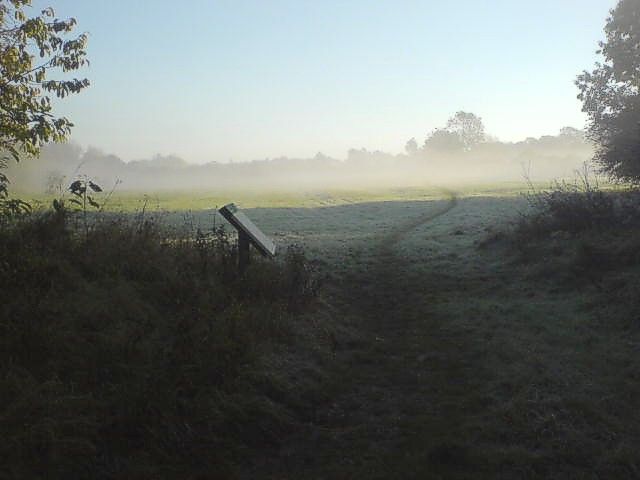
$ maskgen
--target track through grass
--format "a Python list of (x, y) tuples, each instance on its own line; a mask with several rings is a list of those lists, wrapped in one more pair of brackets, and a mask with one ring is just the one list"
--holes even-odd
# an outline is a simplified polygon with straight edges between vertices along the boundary
[(458, 204), (454, 192), (446, 191), (450, 198), (447, 203), (426, 204), (428, 210), (378, 240), (372, 250), (359, 252), (360, 268), (331, 294), (339, 312), (357, 325), (360, 336), (336, 347), (338, 369), (334, 375), (341, 380), (331, 403), (318, 410), (315, 424), (292, 439), (279, 454), (285, 465), (271, 465), (273, 478), (423, 478), (426, 470), (447, 468), (462, 462), (462, 471), (468, 471), (470, 452), (456, 440), (456, 428), (470, 412), (466, 400), (477, 379), (473, 367), (465, 357), (458, 354), (464, 347), (465, 338), (450, 335), (437, 319), (429, 314), (430, 289), (424, 283), (438, 283), (441, 279), (423, 277), (421, 272), (412, 267), (411, 260), (397, 255), (392, 248), (413, 230), (450, 212)]
[(562, 268), (539, 257), (524, 263), (504, 245), (482, 246), (489, 232), (516, 214), (522, 198), (450, 197), (449, 201), (424, 202), (422, 209), (408, 209), (412, 215), (356, 247), (347, 267), (329, 264), (334, 273), (326, 293), (334, 315), (353, 332), (336, 336), (327, 396), (330, 400), (315, 406), (314, 418), (247, 474), (247, 478), (308, 479), (637, 478), (638, 415), (633, 406), (637, 395), (634, 348), (636, 335), (632, 330), (617, 331), (620, 320), (610, 316), (606, 298), (597, 298), (590, 287), (561, 284), (557, 277), (537, 276), (536, 269)]
[(456, 206), (458, 202), (458, 198), (455, 192), (448, 189), (440, 189), (449, 199), (448, 203), (441, 208), (434, 211), (427, 209), (427, 212), (401, 225), (392, 232), (384, 237), (380, 243), (379, 247), (380, 253), (387, 254), (390, 248), (410, 232), (416, 228), (429, 222), (448, 212)]

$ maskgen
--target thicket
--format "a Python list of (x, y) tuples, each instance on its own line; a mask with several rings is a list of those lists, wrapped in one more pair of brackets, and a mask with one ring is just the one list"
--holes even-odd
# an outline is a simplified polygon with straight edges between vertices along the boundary
[(236, 244), (221, 230), (171, 236), (159, 223), (139, 218), (92, 216), (91, 228), (75, 228), (77, 215), (60, 205), (54, 210), (14, 218), (1, 225), (0, 240), (0, 478), (226, 478), (248, 449), (275, 443), (293, 424), (297, 393), (273, 383), (260, 365), (267, 351), (296, 340), (292, 326), (312, 304), (318, 286), (301, 249), (290, 249), (279, 262), (254, 260), (243, 277), (236, 270)]
[(640, 304), (637, 299), (637, 289), (640, 285), (640, 212), (637, 207), (640, 202), (640, 191), (631, 187), (602, 188), (594, 177), (585, 170), (573, 181), (558, 181), (546, 190), (530, 191), (526, 196), (528, 207), (521, 215), (512, 231), (505, 236), (498, 234), (488, 239), (486, 244), (505, 237), (519, 263), (527, 264), (530, 274), (545, 282), (554, 283), (562, 288), (573, 289), (586, 287), (595, 289), (604, 295), (602, 302), (623, 307), (623, 317), (636, 317), (640, 311)]
[(601, 188), (597, 177), (592, 174), (586, 165), (582, 171), (577, 172), (573, 181), (563, 180), (554, 181), (549, 189), (537, 189), (529, 182), (530, 190), (525, 196), (530, 210), (522, 215), (516, 232), (521, 240), (544, 237), (550, 234), (566, 233), (573, 234), (586, 231), (609, 228), (621, 222), (635, 217), (630, 215), (630, 197), (635, 195), (631, 192), (626, 192), (624, 196), (621, 191), (606, 191)]

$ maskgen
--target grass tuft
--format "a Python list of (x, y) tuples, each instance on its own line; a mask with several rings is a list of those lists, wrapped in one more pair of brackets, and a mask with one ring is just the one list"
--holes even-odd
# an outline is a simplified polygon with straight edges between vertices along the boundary
[(277, 379), (263, 361), (270, 351), (296, 341), (295, 324), (312, 305), (318, 288), (310, 266), (301, 249), (290, 249), (281, 261), (271, 262), (255, 257), (245, 276), (237, 274), (235, 243), (221, 230), (173, 236), (155, 222), (108, 216), (95, 217), (88, 232), (74, 228), (74, 217), (62, 208), (21, 218), (0, 231), (0, 372), (0, 461), (5, 478), (185, 478), (196, 475), (228, 477), (249, 449), (277, 443), (294, 425), (297, 396), (285, 375)]

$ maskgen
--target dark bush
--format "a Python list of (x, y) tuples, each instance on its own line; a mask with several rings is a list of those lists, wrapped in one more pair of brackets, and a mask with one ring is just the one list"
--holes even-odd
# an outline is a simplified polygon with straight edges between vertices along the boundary
[(286, 409), (266, 396), (267, 383), (260, 375), (260, 354), (268, 345), (291, 340), (291, 316), (310, 304), (317, 286), (301, 250), (290, 250), (279, 263), (255, 258), (244, 278), (237, 273), (235, 245), (222, 230), (185, 236), (169, 235), (156, 224), (103, 216), (96, 219), (88, 235), (76, 233), (64, 208), (13, 222), (0, 231), (0, 460), (0, 478), (187, 478), (201, 472), (217, 472), (221, 475), (251, 446), (275, 442), (291, 425), (292, 419)]
[(526, 196), (532, 212), (522, 218), (520, 225), (520, 233), (527, 236), (536, 236), (545, 235), (551, 232), (562, 232), (575, 233), (587, 230), (609, 228), (617, 222), (619, 212), (616, 208), (615, 196), (610, 192), (606, 192), (600, 189), (598, 182), (590, 179), (588, 170), (585, 169), (574, 182), (560, 181), (554, 183), (550, 189), (546, 190), (529, 192)]

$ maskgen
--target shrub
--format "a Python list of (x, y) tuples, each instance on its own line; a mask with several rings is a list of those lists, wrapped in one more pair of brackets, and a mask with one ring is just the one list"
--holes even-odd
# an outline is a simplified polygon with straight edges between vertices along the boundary
[(293, 314), (309, 306), (317, 287), (301, 249), (290, 250), (281, 263), (255, 259), (244, 278), (237, 273), (235, 245), (222, 230), (185, 236), (170, 235), (157, 224), (104, 216), (97, 218), (91, 229), (75, 231), (68, 212), (61, 208), (14, 221), (0, 232), (0, 400), (0, 458), (6, 478), (84, 478), (91, 477), (182, 478), (202, 472), (224, 472), (248, 447), (275, 442), (292, 424), (292, 417), (283, 404), (270, 400), (268, 383), (260, 374), (260, 352), (271, 345), (291, 338)]
[(533, 189), (525, 196), (532, 210), (522, 217), (518, 230), (519, 236), (530, 237), (538, 237), (554, 232), (561, 232), (576, 233), (587, 230), (609, 228), (618, 221), (618, 213), (614, 195), (601, 189), (596, 178), (592, 179), (586, 166), (583, 171), (578, 174), (573, 182), (556, 181), (549, 190), (537, 191)]

